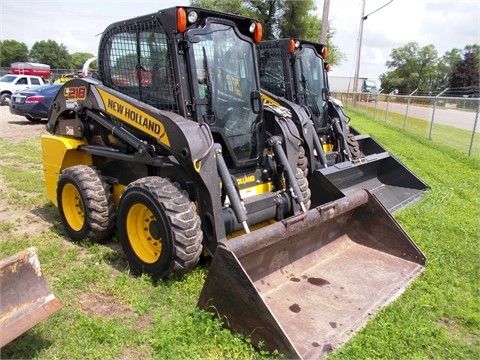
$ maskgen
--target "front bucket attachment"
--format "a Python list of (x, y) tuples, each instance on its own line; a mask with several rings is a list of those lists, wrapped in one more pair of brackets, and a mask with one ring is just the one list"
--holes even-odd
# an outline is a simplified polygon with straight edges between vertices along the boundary
[(254, 344), (263, 344), (265, 349), (272, 351), (276, 349), (287, 358), (315, 359), (320, 358), (343, 343), (368, 321), (378, 308), (398, 297), (405, 289), (424, 269), (426, 260), (422, 253), (379, 201), (365, 190), (361, 190), (334, 202), (234, 239), (221, 244), (216, 251), (197, 305), (219, 316), (227, 327), (252, 339)]
[(386, 151), (381, 145), (368, 135), (357, 135), (356, 138), (365, 157), (355, 162), (342, 162), (329, 167), (315, 170), (310, 180), (312, 195), (312, 205), (317, 206), (340, 198), (361, 189), (367, 189), (377, 197), (389, 211), (393, 212), (405, 206), (418, 201), (423, 193), (429, 186), (392, 155)]
[(32, 247), (25, 250), (0, 261), (0, 348), (14, 339), (61, 308), (62, 304), (50, 291), (41, 271), (36, 248)]

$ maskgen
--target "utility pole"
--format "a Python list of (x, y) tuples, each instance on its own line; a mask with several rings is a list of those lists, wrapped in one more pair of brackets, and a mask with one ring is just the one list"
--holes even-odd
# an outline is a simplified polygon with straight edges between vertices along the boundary
[(355, 72), (354, 79), (354, 85), (353, 89), (354, 97), (354, 104), (355, 102), (355, 92), (357, 91), (359, 74), (361, 57), (361, 49), (362, 45), (363, 29), (364, 21), (366, 18), (364, 12), (365, 14), (365, 6), (366, 0), (363, 0), (361, 17), (359, 33), (357, 47), (357, 55)]
[[(394, 1), (395, 0), (390, 0), (389, 2), (372, 12), (366, 15), (365, 14), (365, 8), (366, 0), (363, 0), (362, 8), (362, 12), (360, 24), (359, 34), (357, 46), (357, 54), (355, 74), (354, 81), (354, 88), (353, 92), (357, 91), (358, 83), (360, 66), (361, 56), (361, 52), (363, 33), (363, 29), (364, 21), (367, 20), (368, 16), (369, 16), (385, 7)], [(355, 107), (356, 99), (355, 94), (353, 97), (353, 102)]]
[(324, 45), (326, 45), (327, 41), (328, 25), (329, 9), (330, 4), (330, 0), (324, 0), (323, 12), (322, 19), (322, 24), (320, 38), (320, 43)]

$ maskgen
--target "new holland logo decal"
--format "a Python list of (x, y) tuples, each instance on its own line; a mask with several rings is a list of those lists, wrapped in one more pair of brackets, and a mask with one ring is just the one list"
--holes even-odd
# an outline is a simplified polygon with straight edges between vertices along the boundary
[(132, 126), (157, 139), (165, 145), (170, 146), (170, 143), (164, 127), (161, 122), (145, 112), (134, 106), (100, 89), (98, 89), (107, 111), (111, 114)]

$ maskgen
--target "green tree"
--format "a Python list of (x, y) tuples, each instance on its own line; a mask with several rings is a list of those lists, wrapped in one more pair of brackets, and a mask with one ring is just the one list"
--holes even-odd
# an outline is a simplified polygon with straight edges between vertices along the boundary
[(449, 80), (453, 72), (455, 66), (462, 58), (462, 50), (455, 48), (446, 52), (439, 60), (437, 65), (436, 74), (437, 74), (435, 82), (435, 87), (438, 89), (444, 89), (449, 87)]
[(23, 62), (29, 60), (28, 55), (29, 51), (27, 46), (25, 43), (14, 40), (5, 40), (0, 42), (0, 66), (5, 67), (10, 66), (11, 63), (16, 62)]
[(296, 0), (284, 0), (279, 21), (280, 37), (295, 37), (301, 39), (318, 41), (321, 25), (321, 20), (316, 15), (312, 15), (311, 11), (316, 10), (315, 2), (312, 0), (294, 1)]
[(453, 95), (468, 95), (476, 97), (480, 96), (479, 92), (480, 72), (480, 45), (467, 45), (464, 50), (463, 55), (463, 59), (460, 59), (455, 65), (449, 80), (450, 94)]
[(260, 21), (262, 23), (263, 31), (263, 38), (266, 40), (274, 39), (278, 37), (278, 28), (279, 18), (277, 15), (277, 13), (281, 7), (281, 0), (252, 0), (245, 2), (248, 9), (253, 13), (253, 17)]
[(59, 44), (53, 40), (43, 40), (35, 42), (30, 51), (30, 57), (33, 61), (42, 63), (47, 64), (53, 69), (70, 69), (70, 56), (68, 50), (64, 44)]
[(382, 86), (385, 92), (390, 92), (396, 89), (402, 94), (408, 94), (418, 89), (420, 93), (429, 93), (440, 90), (435, 87), (438, 58), (438, 54), (433, 45), (429, 45), (421, 48), (416, 42), (411, 42), (400, 48), (393, 49), (390, 55), (391, 59), (386, 62), (386, 67), (391, 70), (380, 75)]
[[(76, 52), (70, 55), (70, 64), (69, 68), (76, 69), (82, 69), (83, 66), (86, 60), (87, 60), (94, 57), (94, 55), (90, 53), (82, 52)], [(97, 68), (96, 62), (94, 62), (89, 66), (92, 68)]]

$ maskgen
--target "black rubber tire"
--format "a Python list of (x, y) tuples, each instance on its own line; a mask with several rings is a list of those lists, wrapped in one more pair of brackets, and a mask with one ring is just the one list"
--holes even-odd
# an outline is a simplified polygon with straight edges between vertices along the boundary
[(304, 176), (307, 177), (308, 177), (308, 160), (305, 154), (305, 150), (303, 146), (300, 146), (299, 149), (298, 159), (298, 163), (297, 165), (302, 171)]
[(9, 106), (11, 101), (11, 94), (5, 93), (0, 96), (0, 105), (3, 106)]
[(142, 178), (133, 182), (126, 187), (120, 198), (117, 217), (117, 225), (118, 237), (130, 266), (131, 274), (138, 275), (144, 273), (148, 274), (154, 279), (167, 279), (173, 276), (180, 276), (191, 270), (197, 263), (202, 252), (202, 246), (203, 234), (201, 228), (201, 221), (196, 211), (196, 207), (185, 191), (181, 189), (180, 185), (164, 178), (154, 176)]
[(113, 198), (111, 187), (96, 169), (92, 167), (84, 165), (78, 165), (64, 169), (60, 174), (57, 186), (57, 201), (61, 220), (68, 234), (73, 240), (77, 241), (88, 239), (99, 242), (111, 236), (115, 227), (115, 216)]
[(303, 197), (305, 207), (307, 210), (310, 209), (311, 203), (311, 190), (309, 189), (309, 185), (308, 180), (304, 174), (304, 173), (301, 168), (297, 167), (295, 176)]
[(355, 138), (355, 135), (349, 132), (347, 138), (347, 143), (349, 147), (350, 152), (352, 156), (352, 159), (357, 159), (361, 157), (361, 153), (358, 142), (357, 141)]

